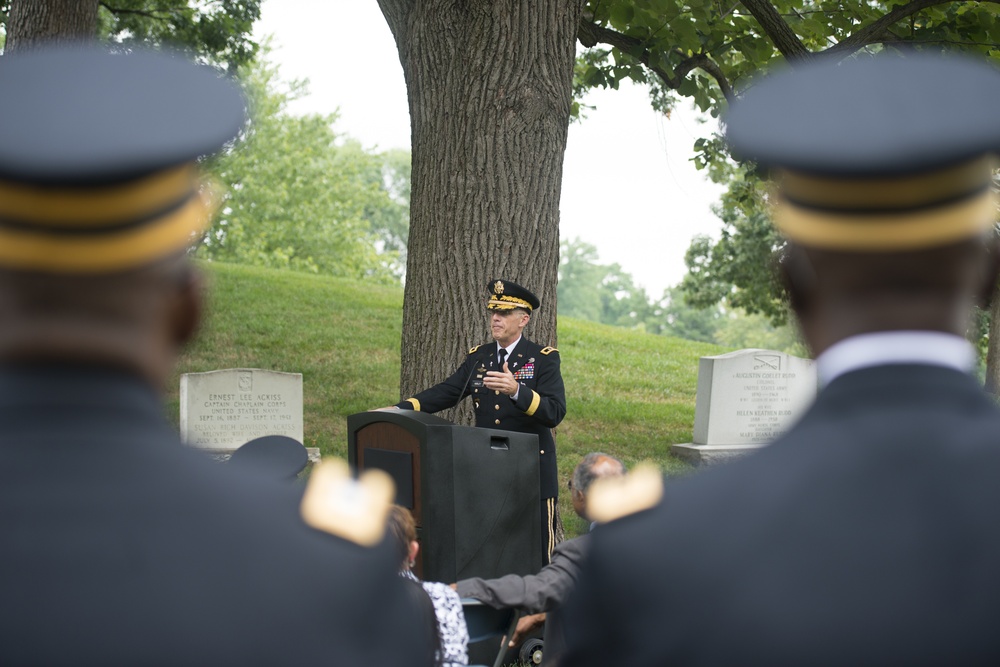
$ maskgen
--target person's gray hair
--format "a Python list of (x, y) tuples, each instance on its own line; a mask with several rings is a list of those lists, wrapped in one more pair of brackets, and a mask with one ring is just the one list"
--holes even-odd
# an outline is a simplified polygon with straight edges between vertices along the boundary
[[(625, 474), (626, 468), (623, 462), (617, 458), (601, 452), (593, 452), (586, 455), (574, 470), (571, 481), (573, 490), (577, 490), (586, 495), (589, 488), (593, 481), (600, 477), (616, 476)], [(604, 460), (617, 464), (617, 470), (600, 469), (605, 467), (596, 465)]]

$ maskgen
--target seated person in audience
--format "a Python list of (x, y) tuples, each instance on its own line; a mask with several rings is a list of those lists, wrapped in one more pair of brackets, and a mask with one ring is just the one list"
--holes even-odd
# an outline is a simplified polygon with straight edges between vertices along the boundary
[[(465, 579), (452, 585), (460, 597), (477, 599), (495, 608), (517, 608), (529, 614), (519, 619), (514, 636), (509, 639), (509, 647), (518, 646), (527, 634), (546, 621), (546, 612), (553, 610), (564, 602), (576, 583), (589, 541), (589, 533), (563, 542), (555, 546), (550, 564), (542, 568), (537, 574), (528, 576), (510, 575), (488, 580), (477, 578)], [(583, 519), (591, 521), (587, 511), (587, 498), (593, 482), (600, 478), (620, 477), (625, 474), (625, 466), (619, 459), (602, 453), (590, 453), (576, 466), (569, 484), (574, 511)], [(545, 634), (546, 662), (559, 652), (560, 639), (558, 630), (550, 620)]]
[(460, 599), (456, 593), (445, 583), (420, 581), (412, 571), (419, 550), (414, 519), (408, 509), (399, 505), (393, 505), (390, 510), (388, 521), (389, 534), (399, 559), (399, 573), (403, 578), (420, 584), (432, 603), (437, 621), (437, 636), (435, 640), (440, 648), (436, 653), (435, 664), (442, 667), (454, 667), (468, 664), (468, 648), (469, 636)]

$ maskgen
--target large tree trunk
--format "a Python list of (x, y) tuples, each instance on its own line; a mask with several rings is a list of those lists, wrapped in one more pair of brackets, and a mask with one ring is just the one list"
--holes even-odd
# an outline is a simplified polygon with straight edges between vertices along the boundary
[[(570, 110), (575, 41), (583, 0), (378, 0), (395, 38), (408, 89), (412, 138), (412, 182), (408, 260), (403, 313), (401, 391), (404, 397), (444, 379), (463, 359), (469, 348), (490, 340), (485, 311), (488, 280), (501, 277), (520, 283), (540, 296), (542, 308), (534, 314), (524, 334), (543, 345), (556, 344), (556, 290), (559, 243), (558, 225), (560, 186)], [(471, 408), (445, 416), (471, 424)]]
[(11, 53), (54, 41), (73, 42), (96, 38), (98, 22), (98, 0), (13, 0), (8, 19), (5, 53)]

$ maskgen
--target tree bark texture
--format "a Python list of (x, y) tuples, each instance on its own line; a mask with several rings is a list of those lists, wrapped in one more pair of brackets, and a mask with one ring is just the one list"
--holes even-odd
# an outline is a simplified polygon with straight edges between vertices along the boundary
[[(491, 340), (485, 308), (489, 280), (503, 277), (523, 285), (541, 297), (542, 307), (533, 314), (524, 335), (543, 345), (556, 345), (556, 291), (559, 245), (559, 197), (570, 110), (576, 35), (584, 0), (378, 0), (395, 38), (408, 90), (412, 140), (412, 181), (409, 240), (401, 351), (401, 390), (403, 398), (442, 380), (456, 368), (471, 347)], [(471, 408), (443, 416), (471, 424)]]
[(98, 0), (13, 0), (8, 19), (5, 53), (12, 53), (29, 49), (39, 45), (55, 41), (74, 42), (96, 38), (98, 22)]

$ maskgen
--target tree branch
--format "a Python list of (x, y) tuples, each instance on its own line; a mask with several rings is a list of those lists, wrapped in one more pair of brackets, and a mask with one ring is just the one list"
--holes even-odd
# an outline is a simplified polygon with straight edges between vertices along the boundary
[(165, 12), (168, 16), (171, 12), (171, 9), (150, 10), (150, 11), (134, 9), (119, 8), (113, 7), (101, 0), (98, 4), (110, 12), (116, 14), (134, 14), (157, 20), (168, 20), (169, 17), (162, 14), (158, 15), (154, 12)]
[[(869, 44), (878, 42), (880, 37), (891, 25), (924, 9), (941, 4), (952, 4), (956, 0), (913, 0), (907, 4), (897, 7), (874, 22), (863, 27), (835, 45), (825, 50), (824, 53), (841, 53), (847, 55)], [(974, 0), (996, 4), (1000, 4), (1000, 0)]]
[(794, 32), (784, 20), (769, 0), (741, 0), (741, 2), (756, 20), (777, 49), (787, 60), (792, 61), (813, 55), (802, 43)]
[(726, 99), (731, 101), (733, 95), (731, 86), (720, 67), (705, 54), (697, 54), (682, 61), (672, 73), (652, 62), (652, 54), (642, 41), (636, 38), (582, 19), (578, 32), (578, 39), (584, 47), (591, 47), (599, 43), (614, 47), (635, 58), (658, 76), (668, 88), (675, 90), (680, 86), (686, 76), (694, 69), (701, 69), (714, 78)]

